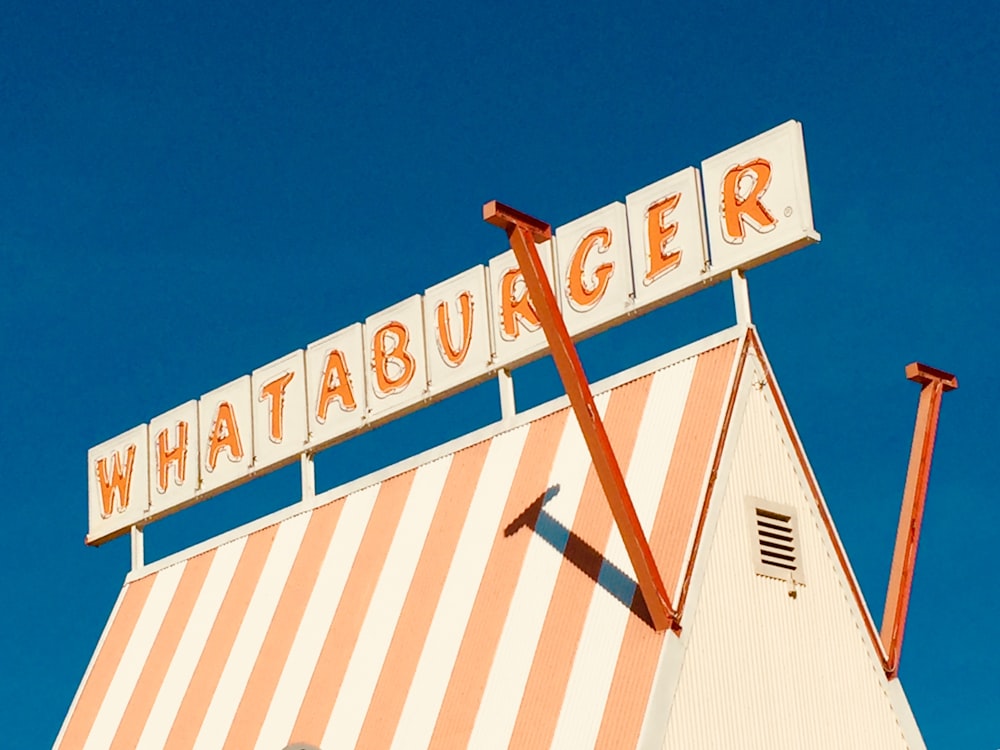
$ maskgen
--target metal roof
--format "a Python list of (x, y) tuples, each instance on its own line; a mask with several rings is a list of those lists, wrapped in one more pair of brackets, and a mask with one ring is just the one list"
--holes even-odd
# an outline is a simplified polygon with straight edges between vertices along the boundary
[[(626, 554), (575, 421), (563, 399), (508, 424), (496, 426), (390, 472), (324, 497), (129, 576), (56, 744), (62, 748), (112, 747), (284, 748), (290, 741), (333, 747), (573, 746), (634, 745), (640, 734), (664, 639), (649, 626)], [(598, 404), (665, 584), (681, 606), (744, 348), (744, 329), (733, 329), (594, 388)]]

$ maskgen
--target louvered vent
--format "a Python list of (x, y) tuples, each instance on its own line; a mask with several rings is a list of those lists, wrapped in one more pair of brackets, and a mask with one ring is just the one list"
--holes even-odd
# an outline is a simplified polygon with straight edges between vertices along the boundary
[(758, 574), (799, 582), (803, 582), (801, 558), (795, 513), (793, 508), (772, 503), (756, 498), (748, 498), (755, 569)]

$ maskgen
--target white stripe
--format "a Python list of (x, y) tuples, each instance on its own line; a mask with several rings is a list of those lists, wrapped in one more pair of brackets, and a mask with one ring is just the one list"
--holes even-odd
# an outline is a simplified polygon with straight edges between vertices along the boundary
[[(652, 529), (670, 460), (693, 378), (697, 359), (692, 358), (654, 374), (645, 411), (637, 433), (637, 439), (626, 475), (626, 481), (642, 527), (647, 539)], [(604, 558), (633, 579), (636, 577), (620, 534), (615, 525)], [(664, 581), (667, 591), (673, 585), (673, 581)], [(632, 468), (642, 464), (642, 469)]]
[(284, 747), (288, 742), (346, 583), (369, 521), (381, 485), (373, 485), (337, 501), (345, 504), (338, 521), (273, 696), (255, 746), (264, 750)]
[(493, 540), (502, 521), (502, 514), (528, 433), (529, 427), (525, 426), (500, 435), (492, 440), (429, 630), (395, 733), (393, 747), (416, 748), (429, 746), (439, 711), (447, 689), (449, 679), (491, 550)]
[(302, 540), (312, 513), (303, 513), (282, 522), (279, 526), (267, 558), (231, 649), (225, 666), (208, 708), (194, 747), (198, 750), (217, 749), (224, 744), (248, 680), (259, 653), (290, 571), (301, 545)]
[[(355, 747), (419, 559), (443, 491), (453, 457), (447, 456), (417, 470), (413, 482), (374, 591), (324, 735), (322, 747)], [(455, 502), (456, 498), (446, 498), (447, 502)]]
[[(507, 748), (509, 743), (563, 557), (562, 551), (554, 548), (543, 538), (547, 532), (541, 530), (532, 534), (505, 624), (496, 650), (469, 744), (473, 748)], [(562, 524), (565, 530), (572, 529), (590, 464), (589, 454), (576, 421), (570, 418), (557, 452), (549, 478), (549, 488), (559, 484), (559, 490), (543, 508), (550, 520), (539, 518), (539, 523)], [(599, 411), (603, 415), (610, 398), (607, 393), (594, 398)], [(517, 533), (532, 533), (527, 528)]]
[(92, 748), (106, 748), (110, 746), (158, 632), (164, 616), (172, 599), (186, 564), (179, 564), (158, 572), (153, 582), (148, 596), (123, 652), (117, 669), (109, 685), (84, 746), (85, 750)]
[[(627, 606), (601, 586), (595, 586), (564, 697), (563, 704), (551, 746), (571, 749), (594, 747), (617, 664), (622, 641), (631, 613)], [(652, 528), (694, 372), (696, 360), (692, 359), (657, 373), (654, 377), (627, 473), (626, 481), (641, 525), (647, 535)], [(600, 578), (608, 586), (620, 581), (619, 570), (634, 582), (635, 575), (616, 526), (612, 532)], [(618, 568), (612, 577), (604, 574), (611, 564)]]
[(246, 543), (246, 537), (241, 537), (219, 548), (215, 555), (202, 587), (180, 639), (137, 745), (138, 748), (163, 748), (198, 663)]

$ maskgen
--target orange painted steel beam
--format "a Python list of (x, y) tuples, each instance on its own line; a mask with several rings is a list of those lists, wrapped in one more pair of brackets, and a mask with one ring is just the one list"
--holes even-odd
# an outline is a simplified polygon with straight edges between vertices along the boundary
[(912, 363), (906, 367), (906, 377), (922, 385), (891, 570), (880, 636), (885, 652), (885, 672), (890, 679), (897, 677), (925, 501), (930, 472), (942, 394), (958, 387), (957, 378), (952, 374), (918, 363)]
[(483, 207), (483, 220), (505, 230), (517, 259), (532, 303), (539, 318), (559, 374), (584, 437), (596, 471), (637, 577), (638, 585), (655, 629), (661, 631), (675, 626), (676, 618), (626, 486), (625, 481), (592, 396), (589, 385), (577, 352), (558, 307), (535, 244), (551, 237), (550, 225), (492, 200)]

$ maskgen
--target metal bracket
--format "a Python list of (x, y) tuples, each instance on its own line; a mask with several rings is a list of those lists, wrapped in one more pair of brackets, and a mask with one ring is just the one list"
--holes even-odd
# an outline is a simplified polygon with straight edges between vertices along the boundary
[(559, 374), (582, 432), (599, 479), (637, 577), (638, 585), (655, 629), (662, 631), (674, 626), (676, 618), (626, 486), (625, 481), (593, 399), (581, 362), (560, 312), (534, 243), (548, 240), (552, 235), (550, 225), (495, 201), (484, 204), (483, 217), (486, 222), (505, 230), (519, 264), (530, 298), (539, 318)]
[(952, 374), (915, 362), (906, 367), (906, 377), (922, 385), (891, 570), (880, 636), (884, 651), (883, 665), (887, 676), (891, 679), (897, 676), (907, 615), (915, 563), (940, 408), (942, 393), (958, 388), (957, 378)]

